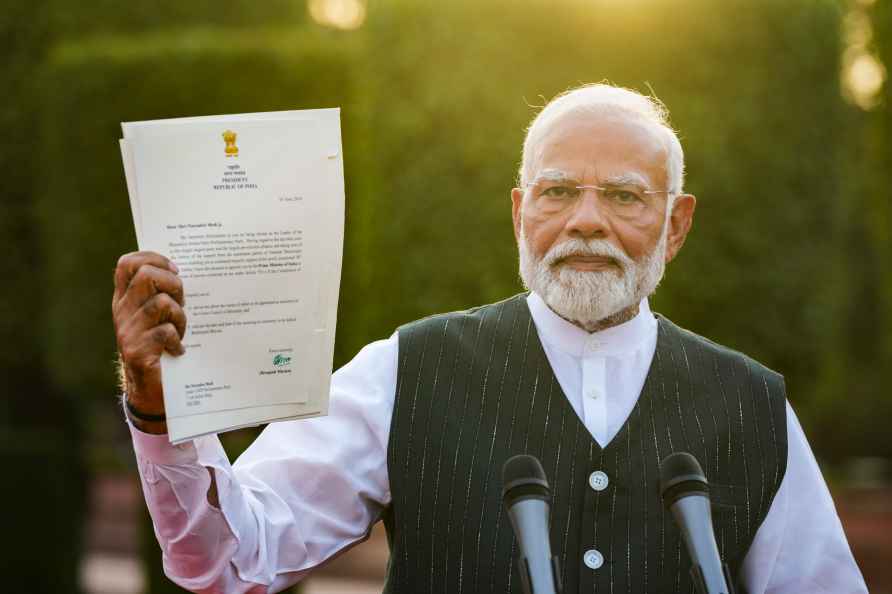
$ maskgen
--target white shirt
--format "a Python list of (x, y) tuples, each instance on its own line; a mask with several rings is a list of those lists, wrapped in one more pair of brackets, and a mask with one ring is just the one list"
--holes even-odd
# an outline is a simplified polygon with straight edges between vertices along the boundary
[[(332, 375), (329, 417), (270, 424), (232, 467), (216, 435), (171, 447), (166, 435), (148, 435), (130, 426), (144, 493), (162, 549), (166, 574), (186, 589), (203, 592), (276, 592), (294, 583), (314, 567), (364, 539), (391, 500), (386, 459), (397, 372), (398, 335), (367, 345), (353, 360)], [(865, 583), (853, 558), (827, 487), (796, 417), (787, 404), (788, 451), (787, 471), (765, 520), (759, 528), (742, 567), (743, 580), (751, 594), (867, 593)], [(606, 446), (621, 428), (637, 401), (656, 349), (657, 322), (644, 299), (636, 318), (592, 335), (558, 317), (535, 293), (527, 301), (551, 367), (571, 405), (600, 446)], [(208, 503), (207, 495), (212, 473), (216, 478), (220, 510)]]

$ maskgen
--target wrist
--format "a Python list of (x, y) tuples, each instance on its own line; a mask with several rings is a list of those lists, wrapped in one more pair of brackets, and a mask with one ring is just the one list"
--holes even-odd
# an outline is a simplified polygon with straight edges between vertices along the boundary
[(166, 416), (163, 411), (150, 413), (140, 409), (143, 407), (137, 407), (133, 405), (129, 397), (125, 396), (124, 401), (125, 407), (130, 415), (141, 421), (148, 422), (166, 422)]
[(139, 408), (134, 406), (130, 401), (128, 394), (124, 393), (122, 397), (123, 408), (127, 419), (133, 426), (144, 433), (155, 434), (166, 434), (167, 430), (166, 417), (163, 412), (157, 414), (142, 412)]

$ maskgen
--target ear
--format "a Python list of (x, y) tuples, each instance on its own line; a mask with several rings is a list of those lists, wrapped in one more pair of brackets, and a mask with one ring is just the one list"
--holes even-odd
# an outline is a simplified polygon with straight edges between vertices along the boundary
[(521, 211), (524, 194), (523, 190), (519, 188), (513, 188), (511, 192), (512, 208), (512, 215), (515, 238), (519, 242), (521, 225)]
[(690, 194), (681, 194), (675, 198), (669, 220), (667, 232), (667, 243), (665, 259), (667, 263), (673, 260), (683, 245), (692, 225), (693, 217), (696, 206), (696, 197)]

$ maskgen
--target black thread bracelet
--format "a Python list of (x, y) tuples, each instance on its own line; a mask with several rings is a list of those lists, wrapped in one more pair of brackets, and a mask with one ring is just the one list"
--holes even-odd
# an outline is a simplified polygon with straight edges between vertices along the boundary
[(132, 405), (127, 397), (125, 396), (124, 400), (126, 408), (132, 416), (140, 420), (150, 422), (166, 422), (166, 414), (148, 414), (137, 411)]

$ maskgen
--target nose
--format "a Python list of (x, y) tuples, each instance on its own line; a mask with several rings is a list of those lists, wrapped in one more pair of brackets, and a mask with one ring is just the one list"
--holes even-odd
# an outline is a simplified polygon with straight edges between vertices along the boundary
[(596, 190), (589, 188), (584, 190), (579, 198), (565, 227), (567, 233), (574, 237), (585, 238), (597, 237), (602, 238), (608, 234), (609, 222)]

